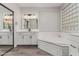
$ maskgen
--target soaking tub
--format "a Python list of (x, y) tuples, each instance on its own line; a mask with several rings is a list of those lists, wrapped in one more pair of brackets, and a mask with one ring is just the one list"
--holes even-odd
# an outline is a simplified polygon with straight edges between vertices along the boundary
[[(51, 55), (54, 55), (54, 56), (69, 56), (69, 55), (72, 55), (70, 54), (70, 47), (75, 47), (71, 45), (71, 42), (66, 37), (69, 37), (66, 34), (63, 34), (61, 35), (61, 33), (60, 32), (41, 32), (39, 33), (38, 48), (39, 48), (51, 54)], [(65, 35), (65, 36), (64, 36)], [(62, 36), (63, 36), (63, 37)]]

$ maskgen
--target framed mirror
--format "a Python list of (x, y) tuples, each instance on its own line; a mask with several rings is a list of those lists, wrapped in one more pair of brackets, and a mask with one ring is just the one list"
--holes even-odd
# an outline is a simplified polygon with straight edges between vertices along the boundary
[(24, 14), (23, 17), (21, 24), (22, 24), (22, 29), (38, 29), (38, 15), (33, 13), (26, 13), (28, 14)]
[(13, 11), (2, 4), (0, 2), (0, 55), (3, 56), (4, 55), (12, 49), (13, 49), (14, 45), (14, 12)]

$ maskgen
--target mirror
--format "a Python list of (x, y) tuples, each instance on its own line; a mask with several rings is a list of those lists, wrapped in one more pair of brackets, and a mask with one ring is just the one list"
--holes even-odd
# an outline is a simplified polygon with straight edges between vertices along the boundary
[(3, 21), (3, 29), (7, 29), (8, 31), (8, 28), (11, 32), (12, 28), (12, 14), (5, 14)]
[(14, 42), (14, 26), (13, 22), (14, 24), (13, 20), (14, 22), (13, 16), (14, 18), (14, 12), (2, 4), (0, 4), (0, 54), (1, 56), (5, 54), (7, 53), (5, 52), (7, 52), (13, 48), (14, 44), (13, 40)]
[(35, 14), (27, 13), (29, 14), (24, 14), (24, 16), (22, 22), (23, 22), (22, 25), (22, 29), (31, 29), (29, 30), (34, 29), (38, 29), (38, 16), (39, 15)]

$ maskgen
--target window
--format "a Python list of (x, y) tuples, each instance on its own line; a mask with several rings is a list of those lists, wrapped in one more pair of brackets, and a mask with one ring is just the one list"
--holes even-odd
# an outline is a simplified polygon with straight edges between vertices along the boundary
[(77, 3), (71, 3), (69, 4), (65, 4), (62, 9), (62, 31), (67, 32), (78, 32), (78, 22), (79, 18), (78, 20), (79, 15), (78, 17), (79, 12), (78, 9), (79, 8)]

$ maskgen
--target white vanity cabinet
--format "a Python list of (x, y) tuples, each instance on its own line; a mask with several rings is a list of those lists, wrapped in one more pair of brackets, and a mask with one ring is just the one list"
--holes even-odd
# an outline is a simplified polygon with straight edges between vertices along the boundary
[(16, 41), (18, 41), (17, 45), (37, 45), (37, 33), (35, 32), (16, 32), (16, 36), (14, 37), (16, 37)]
[(7, 33), (8, 37), (8, 43), (9, 45), (13, 45), (13, 38), (12, 33), (11, 31), (8, 35)]
[(32, 43), (32, 41), (30, 37), (30, 33), (29, 32), (27, 33), (23, 33), (24, 35), (23, 36), (24, 42), (23, 40), (24, 43), (22, 44), (27, 45), (31, 45)]
[(23, 39), (23, 34), (20, 32), (16, 32), (15, 37), (16, 41), (14, 42), (17, 44), (23, 44), (24, 38)]
[(12, 37), (10, 32), (0, 32), (0, 45), (12, 45)]
[(29, 38), (29, 33), (27, 32), (16, 32), (16, 41), (18, 41), (17, 45), (30, 45), (31, 44), (31, 40)]

